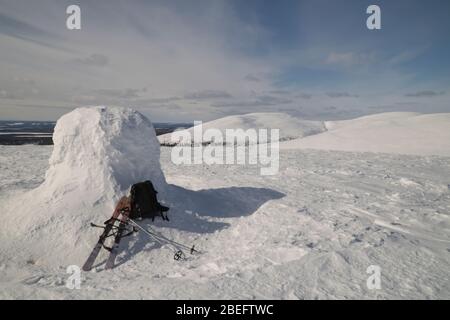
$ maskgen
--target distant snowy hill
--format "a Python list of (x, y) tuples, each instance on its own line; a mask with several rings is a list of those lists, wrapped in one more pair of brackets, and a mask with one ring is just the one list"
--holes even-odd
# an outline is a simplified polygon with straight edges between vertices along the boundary
[(361, 117), (356, 119), (340, 121), (325, 121), (327, 131), (319, 134), (281, 143), (279, 147), (287, 149), (315, 149), (348, 151), (424, 155), (435, 155), (450, 156), (450, 113), (432, 114), (423, 114), (407, 112), (391, 112)]
[[(229, 116), (208, 122), (202, 124), (204, 131), (208, 129), (219, 129), (225, 138), (225, 129), (241, 129), (245, 130), (250, 129), (269, 129), (273, 128), (280, 129), (280, 141), (290, 140), (315, 134), (325, 131), (325, 127), (323, 121), (312, 121), (304, 120), (282, 113), (252, 113), (250, 114)], [(167, 134), (158, 136), (159, 141), (164, 144), (168, 144), (172, 142), (171, 140), (172, 134)], [(193, 138), (194, 127), (186, 130), (191, 134), (192, 140)], [(263, 143), (267, 141), (257, 141)], [(206, 143), (210, 141), (202, 141)]]
[[(208, 129), (217, 129), (225, 136), (225, 129), (280, 129), (280, 149), (314, 149), (365, 152), (423, 155), (435, 155), (450, 156), (450, 113), (430, 114), (423, 114), (411, 112), (391, 112), (366, 116), (350, 120), (332, 121), (308, 121), (282, 113), (255, 113), (226, 117), (203, 123), (203, 132)], [(162, 144), (169, 144), (173, 143), (171, 138), (173, 134), (166, 134), (157, 137)], [(194, 128), (184, 129), (193, 137)], [(255, 141), (255, 143), (264, 143), (267, 141)]]

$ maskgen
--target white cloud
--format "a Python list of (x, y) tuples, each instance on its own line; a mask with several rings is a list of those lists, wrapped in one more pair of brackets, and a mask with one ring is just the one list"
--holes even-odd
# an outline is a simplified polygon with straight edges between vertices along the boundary
[[(256, 21), (243, 20), (231, 3), (226, 1), (207, 1), (195, 4), (186, 2), (156, 1), (126, 3), (117, 1), (80, 1), (82, 12), (82, 30), (68, 31), (65, 27), (65, 3), (60, 1), (42, 0), (38, 1), (3, 1), (1, 12), (7, 24), (10, 18), (27, 23), (0, 33), (1, 48), (0, 71), (0, 104), (0, 118), (13, 115), (32, 118), (52, 114), (49, 107), (40, 115), (38, 109), (46, 104), (54, 108), (72, 108), (82, 104), (122, 104), (142, 108), (152, 119), (205, 120), (235, 112), (274, 111), (287, 111), (310, 117), (342, 112), (349, 114), (355, 110), (363, 111), (374, 104), (373, 94), (398, 88), (415, 78), (416, 74), (396, 69), (396, 65), (415, 58), (421, 52), (385, 53), (381, 50), (371, 52), (371, 48), (352, 41), (336, 46), (323, 39), (323, 29), (307, 29), (308, 37), (315, 40), (311, 44), (295, 46), (291, 49), (277, 48), (270, 33)], [(32, 110), (12, 104), (6, 97), (20, 97), (26, 104), (37, 106)], [(305, 82), (278, 84), (278, 77), (286, 74)], [(343, 81), (328, 82), (328, 71), (347, 78)], [(359, 99), (335, 99), (348, 96), (359, 96)], [(378, 105), (395, 105), (382, 100)], [(263, 47), (261, 51), (255, 52), (256, 44)], [(437, 96), (432, 101), (437, 104), (441, 102)], [(61, 113), (54, 111), (54, 118)]]

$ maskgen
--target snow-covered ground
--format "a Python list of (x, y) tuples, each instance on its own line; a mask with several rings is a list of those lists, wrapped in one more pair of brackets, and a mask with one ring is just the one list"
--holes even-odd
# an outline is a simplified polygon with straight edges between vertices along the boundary
[(450, 156), (450, 113), (432, 114), (424, 114), (409, 112), (390, 112), (341, 121), (325, 121), (326, 132), (281, 143), (281, 148), (296, 149), (314, 149), (350, 151), (380, 152), (402, 154), (429, 155), (439, 155)]
[[(326, 298), (450, 298), (450, 158), (303, 150), (282, 150), (279, 176), (260, 176), (257, 168), (237, 166), (213, 166), (193, 165), (188, 168), (171, 165), (169, 148), (162, 148), (161, 163), (168, 182), (177, 186), (178, 195), (185, 195), (182, 202), (170, 198), (170, 223), (156, 222), (157, 230), (174, 239), (190, 244), (194, 243), (207, 253), (189, 257), (189, 261), (175, 262), (171, 251), (148, 242), (144, 233), (124, 239), (118, 267), (106, 272), (101, 264), (96, 272), (84, 273), (80, 291), (65, 288), (67, 264), (53, 265), (37, 257), (16, 261), (2, 257), (0, 264), (0, 298), (7, 298), (217, 298), (279, 298), (283, 299)], [(42, 182), (52, 147), (42, 146), (0, 146), (1, 207), (10, 194), (26, 191)], [(380, 265), (382, 276), (382, 290), (368, 290), (366, 285), (368, 265)], [(86, 256), (94, 243), (85, 243)], [(2, 230), (2, 249), (8, 243)], [(96, 237), (99, 229), (88, 229)], [(75, 212), (61, 212), (69, 216)], [(102, 254), (99, 263), (106, 258)]]
[[(373, 299), (400, 298), (450, 299), (450, 158), (445, 156), (449, 128), (447, 115), (385, 114), (347, 121), (316, 123), (321, 130), (303, 134), (311, 124), (278, 114), (238, 116), (245, 124), (233, 118), (221, 122), (250, 126), (250, 118), (259, 119), (256, 128), (273, 127), (289, 128), (280, 136), (292, 137), (297, 122), (296, 136), (304, 138), (281, 143), (279, 174), (263, 177), (258, 167), (249, 165), (174, 165), (170, 160), (171, 148), (161, 147), (160, 167), (156, 160), (159, 152), (150, 122), (130, 109), (83, 109), (71, 113), (58, 123), (55, 132), (55, 146), (0, 146), (0, 298), (83, 299), (104, 298), (171, 299), (175, 298), (242, 299), (264, 298), (287, 299), (361, 298)], [(113, 202), (127, 191), (129, 184), (142, 176), (158, 180), (159, 198), (170, 207), (170, 221), (142, 222), (145, 227), (152, 227), (169, 238), (188, 245), (194, 244), (203, 254), (187, 255), (186, 261), (174, 261), (171, 249), (152, 242), (141, 232), (122, 240), (118, 266), (112, 270), (104, 270), (106, 251), (100, 255), (92, 272), (82, 272), (81, 289), (68, 289), (66, 268), (73, 264), (81, 266), (98, 238), (101, 230), (88, 227), (90, 222), (100, 223), (110, 216)], [(368, 266), (381, 267), (381, 290), (367, 288)], [(340, 146), (345, 150), (352, 140), (355, 152), (304, 149), (302, 140), (319, 139), (307, 145), (316, 149)], [(371, 138), (373, 150), (358, 141)], [(429, 146), (410, 149), (415, 141)], [(393, 140), (396, 144), (397, 155), (388, 147)], [(418, 152), (424, 155), (405, 155)]]

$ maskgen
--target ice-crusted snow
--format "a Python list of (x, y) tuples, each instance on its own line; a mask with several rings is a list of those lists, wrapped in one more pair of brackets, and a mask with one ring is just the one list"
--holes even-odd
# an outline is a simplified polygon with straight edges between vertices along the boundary
[(119, 197), (127, 193), (132, 184), (144, 180), (151, 180), (162, 195), (166, 189), (166, 182), (160, 166), (160, 149), (152, 123), (141, 114), (129, 108), (109, 107), (80, 107), (58, 119), (53, 135), (54, 145), (43, 184), (18, 198), (11, 199), (11, 204), (2, 220), (3, 229), (7, 235), (21, 247), (19, 255), (39, 256), (31, 259), (59, 262), (66, 261), (78, 262), (86, 253), (85, 243), (93, 243), (95, 238), (89, 228), (89, 221), (103, 221), (107, 219)]
[[(253, 129), (257, 130), (262, 129), (280, 129), (279, 140), (282, 141), (289, 140), (303, 137), (319, 133), (325, 131), (325, 127), (323, 121), (310, 121), (297, 118), (284, 113), (251, 113), (249, 114), (230, 116), (207, 122), (202, 124), (204, 131), (211, 129), (219, 130), (224, 138), (226, 129), (240, 129), (244, 130)], [(172, 134), (168, 133), (157, 137), (161, 143), (166, 144), (176, 143), (177, 139), (172, 139)], [(193, 143), (194, 135), (194, 128), (184, 130), (190, 133)], [(263, 139), (261, 140), (251, 141), (249, 143), (266, 143), (267, 141)], [(275, 138), (271, 137), (269, 131), (267, 138), (270, 142)], [(211, 142), (209, 141), (201, 141), (204, 142)]]

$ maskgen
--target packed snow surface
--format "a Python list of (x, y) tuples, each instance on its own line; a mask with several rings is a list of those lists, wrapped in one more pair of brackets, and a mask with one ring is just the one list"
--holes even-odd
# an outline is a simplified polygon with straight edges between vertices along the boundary
[[(378, 144), (379, 153), (316, 150), (295, 148), (280, 150), (280, 172), (274, 176), (260, 176), (260, 167), (249, 165), (174, 165), (170, 160), (171, 148), (162, 147), (160, 156), (149, 121), (130, 109), (80, 109), (72, 114), (73, 118), (58, 129), (56, 140), (65, 146), (0, 146), (0, 216), (0, 298), (88, 299), (97, 298), (124, 299), (196, 299), (242, 299), (407, 298), (450, 299), (450, 157), (430, 156), (428, 152), (439, 154), (447, 136), (446, 115), (390, 114), (378, 116), (379, 132), (399, 133), (398, 124), (413, 135), (403, 137), (395, 150), (405, 150), (418, 143), (411, 127), (421, 132), (419, 143), (434, 143), (434, 150), (422, 148), (424, 155), (389, 154), (389, 144)], [(169, 214), (170, 222), (141, 220), (141, 225), (187, 245), (195, 244), (202, 254), (188, 255), (185, 261), (174, 261), (170, 247), (156, 243), (140, 232), (122, 240), (116, 268), (108, 271), (103, 268), (107, 252), (101, 253), (92, 272), (83, 272), (81, 288), (72, 290), (66, 287), (69, 276), (65, 269), (72, 264), (82, 266), (102, 230), (89, 228), (89, 222), (101, 223), (111, 215), (113, 200), (125, 193), (133, 179), (144, 180), (143, 176), (160, 181), (158, 198), (171, 208)], [(356, 141), (369, 130), (375, 130), (376, 116), (343, 122), (325, 122), (328, 131), (304, 139), (326, 135), (333, 140), (331, 132), (345, 129), (349, 139), (351, 130)], [(381, 289), (369, 290), (367, 268), (374, 265), (381, 269)], [(146, 133), (141, 134), (132, 128), (139, 124)], [(86, 116), (87, 127), (75, 123)], [(160, 158), (163, 177), (155, 160)], [(367, 126), (358, 126), (357, 122), (368, 120)], [(101, 164), (96, 157), (108, 157)], [(66, 178), (59, 175), (66, 171)]]

